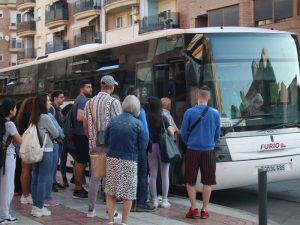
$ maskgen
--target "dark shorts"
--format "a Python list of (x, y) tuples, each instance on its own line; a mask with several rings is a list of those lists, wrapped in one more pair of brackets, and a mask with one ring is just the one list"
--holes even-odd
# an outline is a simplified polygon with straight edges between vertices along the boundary
[(189, 148), (186, 152), (185, 159), (185, 173), (186, 183), (189, 184), (193, 186), (196, 184), (198, 172), (200, 168), (201, 176), (201, 183), (205, 185), (215, 185), (216, 183), (216, 179), (215, 175), (216, 169), (216, 165), (215, 152), (213, 151), (199, 151), (189, 150)]
[(79, 163), (85, 164), (89, 162), (89, 145), (88, 138), (84, 135), (75, 135), (74, 133), (73, 137), (73, 141), (76, 149), (75, 152), (75, 161)]

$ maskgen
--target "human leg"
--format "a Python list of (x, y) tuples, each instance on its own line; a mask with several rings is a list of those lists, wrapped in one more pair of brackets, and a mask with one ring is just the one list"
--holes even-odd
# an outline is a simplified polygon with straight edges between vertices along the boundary
[(11, 154), (6, 156), (5, 173), (4, 175), (3, 172), (3, 167), (0, 171), (1, 172), (0, 177), (1, 182), (0, 183), (0, 217), (2, 218), (7, 217), (5, 218), (11, 217), (10, 212), (10, 206), (12, 199), (14, 195), (14, 178), (16, 163), (16, 156), (15, 154)]
[(150, 176), (150, 182), (149, 187), (150, 185), (150, 190), (154, 205), (157, 206), (158, 204), (157, 199), (157, 195), (156, 182), (158, 169), (159, 161), (158, 155), (159, 153), (159, 148), (158, 144), (152, 144), (152, 151), (148, 156), (149, 167), (150, 171), (149, 170)]
[(53, 160), (53, 152), (44, 152), (43, 158), (41, 162), (39, 162), (39, 170), (37, 176), (37, 183), (36, 192), (37, 196), (34, 198), (36, 199), (35, 206), (39, 208), (43, 208), (44, 201), (48, 190), (47, 185), (49, 184), (49, 180), (52, 179), (52, 171), (51, 171)]
[(113, 222), (114, 221), (114, 217), (115, 207), (116, 201), (115, 196), (109, 195), (111, 194), (106, 194), (106, 203), (108, 214), (108, 220), (109, 222)]
[(20, 179), (22, 187), (23, 196), (26, 197), (28, 197), (30, 192), (31, 174), (32, 170), (32, 164), (30, 164), (22, 163), (22, 170)]
[(130, 214), (130, 210), (132, 205), (132, 200), (123, 200), (122, 213), (122, 223), (127, 224), (129, 215)]

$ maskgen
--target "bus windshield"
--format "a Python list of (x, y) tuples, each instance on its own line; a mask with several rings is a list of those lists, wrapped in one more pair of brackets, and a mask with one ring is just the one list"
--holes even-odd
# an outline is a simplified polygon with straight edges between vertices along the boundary
[(246, 119), (238, 125), (243, 130), (249, 130), (264, 129), (281, 124), (294, 124), (299, 123), (300, 117), (299, 96), (299, 63), (296, 40), (290, 34), (265, 34), (261, 33), (257, 34), (245, 33), (247, 34), (211, 34), (207, 35), (209, 49), (208, 53), (209, 63), (204, 64), (204, 82), (210, 85), (214, 91), (213, 104), (219, 111), (222, 118), (221, 122), (223, 127), (230, 127), (242, 118), (253, 118), (251, 119)]

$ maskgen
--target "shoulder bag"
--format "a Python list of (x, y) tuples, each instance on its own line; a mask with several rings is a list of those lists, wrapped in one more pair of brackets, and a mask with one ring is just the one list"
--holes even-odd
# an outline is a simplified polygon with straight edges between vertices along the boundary
[(159, 142), (160, 152), (162, 162), (172, 162), (180, 159), (181, 158), (181, 154), (177, 146), (172, 137), (169, 136), (165, 127), (164, 121), (162, 119), (163, 127), (163, 132), (160, 138), (160, 144)]

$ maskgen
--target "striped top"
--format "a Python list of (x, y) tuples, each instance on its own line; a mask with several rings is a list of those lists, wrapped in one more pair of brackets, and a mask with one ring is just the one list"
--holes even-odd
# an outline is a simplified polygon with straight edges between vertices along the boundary
[(89, 146), (90, 150), (96, 147), (96, 140), (97, 132), (101, 130), (105, 130), (111, 118), (122, 113), (122, 109), (120, 101), (112, 97), (107, 93), (103, 92), (99, 92), (98, 94), (88, 101), (87, 102), (84, 109), (84, 117), (88, 122), (89, 142)]

